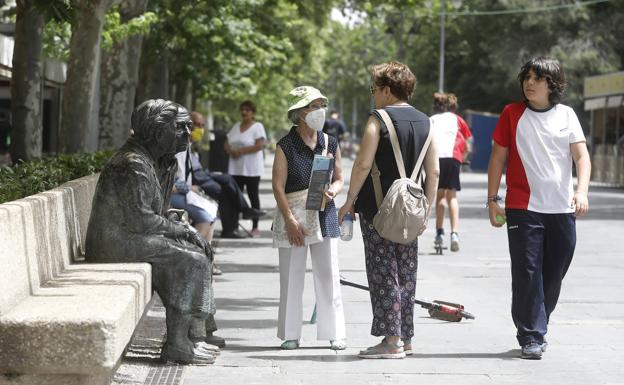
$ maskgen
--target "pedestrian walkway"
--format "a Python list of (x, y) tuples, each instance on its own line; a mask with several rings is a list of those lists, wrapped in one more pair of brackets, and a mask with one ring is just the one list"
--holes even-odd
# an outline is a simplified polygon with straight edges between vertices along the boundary
[[(348, 350), (335, 352), (329, 349), (329, 342), (315, 340), (315, 325), (304, 324), (301, 348), (293, 351), (282, 351), (276, 334), (279, 285), (277, 250), (271, 248), (270, 228), (272, 212), (275, 208), (270, 182), (271, 159), (267, 159), (265, 176), (260, 187), (262, 207), (270, 212), (260, 223), (262, 237), (238, 240), (220, 239), (216, 261), (225, 274), (215, 278), (218, 334), (226, 338), (228, 344), (213, 366), (167, 367), (158, 362), (158, 348), (164, 334), (164, 308), (155, 305), (143, 322), (116, 377), (115, 384), (289, 384), (620, 384), (624, 384), (624, 262), (620, 245), (624, 227), (624, 192), (620, 190), (593, 190), (590, 194), (590, 216), (578, 221), (578, 242), (576, 254), (564, 283), (559, 305), (552, 316), (548, 350), (541, 361), (521, 361), (510, 314), (510, 271), (505, 230), (492, 228), (487, 220), (484, 205), (487, 176), (483, 174), (462, 174), (463, 189), (459, 195), (461, 211), (461, 250), (455, 254), (447, 251), (441, 256), (434, 254), (433, 244), (434, 230), (430, 227), (420, 239), (417, 298), (440, 299), (464, 304), (477, 318), (455, 324), (429, 318), (425, 309), (416, 308), (415, 315), (414, 355), (402, 360), (361, 360), (356, 357), (358, 351), (377, 342), (370, 334), (371, 313), (368, 293), (351, 287), (342, 287), (347, 325)], [(349, 280), (366, 285), (360, 227), (356, 225), (352, 242), (339, 242), (341, 274)], [(313, 284), (308, 273), (304, 298), (304, 319), (309, 319), (314, 307)], [(351, 161), (345, 160), (343, 167), (350, 172)]]

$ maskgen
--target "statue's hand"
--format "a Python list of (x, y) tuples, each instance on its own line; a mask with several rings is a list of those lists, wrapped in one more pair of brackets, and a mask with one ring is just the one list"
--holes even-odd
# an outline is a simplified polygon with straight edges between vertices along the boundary
[(186, 211), (181, 209), (168, 209), (166, 213), (166, 218), (174, 222), (188, 223), (188, 215)]

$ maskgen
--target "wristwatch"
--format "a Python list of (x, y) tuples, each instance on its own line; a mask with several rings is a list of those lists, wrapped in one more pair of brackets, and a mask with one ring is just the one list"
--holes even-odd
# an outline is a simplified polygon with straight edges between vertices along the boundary
[(487, 200), (485, 204), (485, 207), (488, 208), (490, 204), (490, 202), (498, 202), (503, 200), (503, 199), (500, 195), (496, 194), (497, 195), (492, 195), (487, 197)]

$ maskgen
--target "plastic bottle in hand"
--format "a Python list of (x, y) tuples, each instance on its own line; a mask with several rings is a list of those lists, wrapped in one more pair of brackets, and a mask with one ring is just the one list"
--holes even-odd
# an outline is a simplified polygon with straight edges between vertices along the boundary
[(352, 239), (353, 235), (353, 220), (352, 215), (351, 213), (347, 213), (343, 218), (340, 229), (340, 234), (341, 240), (345, 241), (349, 241)]

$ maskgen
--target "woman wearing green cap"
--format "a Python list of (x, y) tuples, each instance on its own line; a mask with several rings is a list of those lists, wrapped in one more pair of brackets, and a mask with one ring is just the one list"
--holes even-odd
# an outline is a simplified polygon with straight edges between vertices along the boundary
[[(279, 247), (280, 295), (278, 322), (278, 337), (284, 341), (281, 346), (284, 349), (295, 349), (299, 347), (303, 314), (302, 301), (307, 254), (310, 249), (313, 272), (317, 309), (317, 340), (330, 340), (330, 348), (336, 350), (345, 349), (345, 325), (338, 266), (337, 239), (340, 235), (336, 209), (333, 199), (342, 189), (343, 183), (340, 152), (336, 138), (322, 133), (327, 105), (327, 99), (317, 88), (306, 86), (294, 88), (290, 93), (288, 116), (293, 125), (289, 133), (278, 142), (273, 167), (272, 184), (277, 206), (283, 220), (287, 239), (275, 247)], [(309, 185), (313, 162), (315, 155), (324, 155), (334, 158), (335, 165), (331, 183), (324, 195), (326, 202), (325, 209), (318, 212), (318, 237), (312, 239), (309, 227), (292, 212), (287, 195), (292, 198), (292, 193), (305, 192)]]

